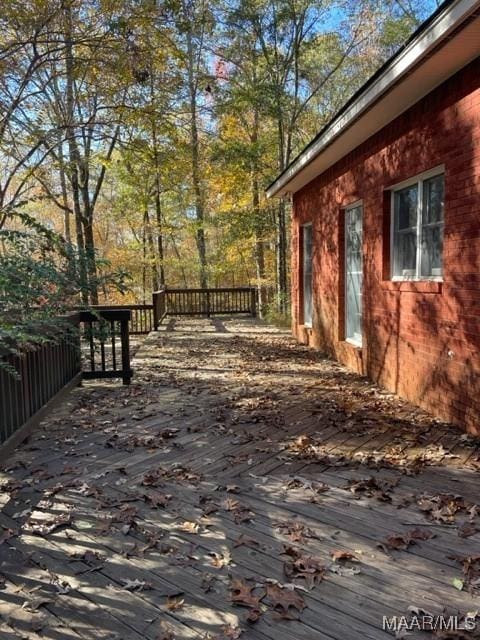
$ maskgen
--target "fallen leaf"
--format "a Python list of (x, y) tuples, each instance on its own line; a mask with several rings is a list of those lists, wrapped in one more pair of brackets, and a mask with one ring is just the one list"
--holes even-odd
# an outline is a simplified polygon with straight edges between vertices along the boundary
[(301, 596), (293, 591), (288, 589), (282, 588), (275, 584), (268, 584), (266, 587), (266, 596), (270, 601), (272, 607), (281, 619), (292, 620), (298, 619), (300, 613), (306, 606), (305, 602)]
[(41, 607), (53, 603), (53, 599), (40, 596), (39, 597), (35, 597), (25, 601), (22, 606), (22, 608), (34, 611), (38, 610)]
[(185, 521), (181, 524), (178, 527), (181, 531), (192, 534), (197, 534), (199, 531), (200, 527), (198, 523), (190, 521)]
[(306, 538), (318, 538), (318, 536), (314, 533), (312, 529), (298, 522), (286, 522), (282, 523), (276, 523), (275, 528), (285, 535), (293, 542), (304, 543)]
[(223, 627), (223, 628), (220, 634), (219, 634), (208, 639), (211, 640), (238, 640), (243, 632), (243, 630), (238, 627), (235, 627), (231, 625), (227, 625)]
[(284, 567), (285, 576), (291, 579), (300, 579), (305, 580), (307, 588), (311, 590), (315, 585), (322, 580), (326, 570), (325, 565), (319, 560), (311, 556), (302, 554), (300, 551), (296, 550), (291, 547), (287, 547), (284, 552), (291, 557), (293, 561), (285, 562)]
[(227, 566), (231, 563), (231, 557), (229, 552), (225, 551), (222, 555), (215, 552), (209, 552), (208, 555), (212, 557), (211, 565), (220, 569)]
[(393, 534), (388, 536), (383, 542), (376, 545), (383, 549), (387, 548), (397, 550), (407, 550), (409, 546), (414, 544), (419, 540), (427, 540), (436, 537), (434, 533), (427, 529), (423, 529), (417, 528), (402, 534)]
[(466, 538), (476, 534), (479, 530), (479, 529), (476, 525), (469, 523), (464, 523), (464, 524), (460, 526), (457, 532), (459, 537), (464, 538)]
[(260, 609), (256, 609), (252, 608), (248, 613), (245, 619), (245, 621), (251, 624), (253, 624), (257, 622), (261, 616), (262, 615), (262, 611)]
[(252, 594), (256, 587), (255, 583), (252, 583), (240, 578), (232, 578), (230, 585), (231, 593), (230, 598), (233, 603), (240, 606), (251, 607), (257, 609), (260, 607), (260, 601), (265, 594), (264, 592), (260, 596)]
[(260, 547), (260, 544), (254, 539), (243, 534), (241, 534), (234, 542), (233, 544), (234, 548), (237, 547), (244, 545), (252, 548), (256, 548)]
[(71, 524), (72, 518), (71, 514), (62, 514), (53, 519), (42, 521), (27, 521), (24, 525), (24, 530), (29, 533), (44, 536), (50, 534), (59, 528)]
[(330, 554), (334, 562), (338, 562), (346, 560), (354, 561), (355, 562), (360, 562), (353, 552), (341, 550), (331, 550)]
[(462, 591), (464, 587), (464, 580), (463, 580), (459, 578), (454, 578), (452, 582), (453, 586), (460, 591)]
[(159, 492), (153, 492), (144, 495), (145, 502), (152, 508), (160, 508), (158, 507), (164, 508), (168, 505), (172, 498), (172, 495), (168, 494), (164, 494)]
[(123, 590), (134, 592), (137, 591), (144, 591), (153, 589), (151, 583), (137, 579), (132, 580), (130, 579), (122, 579), (121, 581), (124, 583)]

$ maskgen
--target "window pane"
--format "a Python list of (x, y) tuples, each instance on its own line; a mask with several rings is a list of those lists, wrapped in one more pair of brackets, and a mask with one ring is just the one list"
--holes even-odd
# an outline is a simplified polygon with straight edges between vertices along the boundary
[(418, 193), (418, 185), (416, 184), (396, 192), (394, 193), (395, 202), (395, 230), (401, 230), (416, 227), (417, 221)]
[(303, 307), (303, 320), (304, 324), (312, 324), (312, 312), (313, 308), (312, 299), (312, 225), (307, 225), (303, 227)]
[(358, 344), (361, 344), (362, 338), (362, 207), (359, 206), (346, 211), (345, 225), (346, 257), (346, 338), (354, 341)]
[(394, 239), (394, 269), (393, 274), (396, 276), (415, 276), (416, 272), (417, 233), (416, 229), (406, 232), (396, 233)]
[(422, 224), (436, 223), (443, 221), (444, 213), (444, 176), (440, 175), (425, 181), (423, 185), (423, 203)]
[(443, 224), (434, 226), (426, 227), (422, 228), (421, 262), (421, 276), (442, 276), (442, 259), (443, 237)]

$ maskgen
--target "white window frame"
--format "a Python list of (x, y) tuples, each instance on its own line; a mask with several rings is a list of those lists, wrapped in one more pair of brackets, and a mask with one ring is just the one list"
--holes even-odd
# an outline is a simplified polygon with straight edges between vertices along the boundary
[[(314, 247), (313, 242), (313, 226), (311, 221), (300, 226), (302, 237), (302, 250), (301, 254), (302, 266), (302, 317), (303, 325), (307, 328), (312, 328), (313, 324), (313, 251)], [(308, 323), (305, 318), (305, 237), (304, 232), (305, 228), (311, 228), (311, 256), (310, 254), (311, 264), (310, 272), (311, 280), (311, 296), (312, 316)]]
[[(344, 207), (343, 206), (344, 226), (343, 258), (344, 262), (344, 315), (345, 337), (345, 341), (361, 349), (363, 341), (363, 334), (360, 340), (356, 340), (350, 337), (346, 337), (347, 325), (348, 304), (347, 303), (347, 226), (347, 213), (351, 210), (360, 207), (362, 211), (362, 289), (363, 287), (363, 225), (364, 219), (363, 200), (358, 200)], [(363, 319), (363, 295), (362, 297), (362, 321)], [(362, 323), (362, 335), (363, 333), (363, 321)]]
[[(440, 165), (406, 180), (388, 187), (391, 194), (390, 207), (390, 277), (392, 281), (434, 281), (443, 282), (443, 264), (442, 267), (442, 275), (437, 275), (425, 276), (421, 275), (421, 241), (422, 219), (423, 197), (423, 183), (427, 180), (441, 175), (445, 176), (445, 165)], [(395, 236), (395, 193), (403, 189), (418, 183), (417, 214), (417, 244), (416, 265), (415, 274), (409, 275), (394, 275), (394, 254), (395, 248), (394, 244)]]

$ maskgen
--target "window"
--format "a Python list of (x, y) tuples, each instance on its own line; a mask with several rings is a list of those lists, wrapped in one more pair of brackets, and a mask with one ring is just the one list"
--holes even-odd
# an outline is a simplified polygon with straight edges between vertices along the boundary
[(302, 263), (303, 283), (303, 287), (302, 292), (303, 296), (303, 323), (308, 326), (312, 326), (312, 313), (313, 309), (312, 292), (312, 224), (308, 224), (301, 227), (302, 231), (302, 247), (303, 259)]
[(362, 263), (363, 259), (362, 242), (362, 205), (358, 204), (345, 209), (345, 336), (346, 340), (358, 346), (362, 345)]
[(428, 279), (442, 276), (442, 259), (444, 215), (444, 175), (438, 172), (430, 172), (411, 181), (407, 184), (395, 188), (392, 192), (392, 225), (393, 229), (392, 238), (392, 277), (396, 279)]

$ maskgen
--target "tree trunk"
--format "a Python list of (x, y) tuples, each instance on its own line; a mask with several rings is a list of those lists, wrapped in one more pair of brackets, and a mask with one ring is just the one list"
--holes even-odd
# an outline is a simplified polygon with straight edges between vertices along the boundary
[(287, 267), (287, 239), (286, 218), (285, 203), (282, 199), (278, 205), (277, 218), (277, 287), (278, 309), (281, 313), (286, 313), (288, 305), (288, 290)]
[(257, 283), (258, 309), (259, 317), (263, 317), (264, 306), (266, 301), (264, 296), (265, 290), (264, 286), (265, 276), (265, 267), (263, 233), (264, 229), (264, 225), (261, 218), (260, 205), (259, 171), (256, 147), (258, 142), (259, 120), (259, 113), (256, 103), (254, 109), (253, 128), (251, 138), (251, 143), (255, 150), (255, 155), (252, 164), (252, 182), (251, 186), (252, 196), (252, 205), (254, 217), (254, 255)]
[(66, 177), (65, 172), (65, 168), (63, 146), (62, 142), (59, 142), (58, 148), (59, 168), (60, 183), (62, 196), (62, 202), (64, 209), (64, 234), (65, 240), (68, 245), (71, 245), (71, 236), (70, 213), (70, 209), (68, 201), (68, 194)]
[(66, 125), (67, 143), (69, 154), (69, 176), (72, 188), (72, 196), (75, 221), (79, 276), (82, 304), (88, 304), (88, 283), (81, 207), (80, 200), (80, 191), (78, 175), (79, 165), (79, 154), (75, 139), (74, 86), (72, 27), (72, 18), (71, 7), (69, 3), (65, 3), (64, 8), (65, 30), (65, 61), (66, 81), (65, 85), (66, 99)]
[(144, 213), (144, 224), (145, 230), (148, 249), (148, 259), (150, 263), (151, 270), (152, 288), (152, 292), (158, 290), (159, 288), (158, 274), (156, 265), (155, 252), (155, 248), (154, 244), (152, 231), (148, 209), (146, 209)]
[(183, 287), (186, 288), (188, 287), (188, 282), (183, 264), (177, 245), (174, 237), (171, 233), (170, 236), (172, 243), (173, 249), (176, 257), (178, 261), (180, 271), (182, 275)]
[(88, 282), (90, 294), (90, 299), (92, 304), (98, 304), (98, 284), (97, 263), (95, 255), (95, 239), (93, 235), (93, 217), (89, 211), (86, 216), (84, 211), (83, 220), (83, 232), (85, 240), (85, 256), (87, 264), (88, 278)]
[(146, 278), (147, 258), (146, 235), (146, 230), (145, 221), (144, 221), (142, 237), (142, 258), (143, 256), (142, 264), (142, 302), (145, 306), (146, 302)]
[[(164, 253), (163, 240), (163, 223), (162, 218), (161, 195), (162, 188), (161, 188), (160, 165), (157, 132), (157, 122), (155, 116), (151, 120), (152, 142), (154, 159), (155, 175), (155, 206), (157, 241), (158, 273), (157, 281), (160, 286), (165, 286), (165, 281)], [(150, 73), (150, 102), (153, 109), (154, 106), (155, 91), (154, 76), (154, 71), (151, 66)]]
[[(279, 313), (283, 313), (287, 312), (288, 302), (287, 258), (287, 239), (286, 218), (285, 203), (282, 199), (278, 204), (277, 217), (276, 262), (277, 278), (277, 305)], [(285, 140), (285, 131), (281, 109), (279, 101), (278, 108), (279, 108), (277, 125), (278, 131), (278, 149), (279, 173), (282, 173), (286, 167)]]
[(208, 288), (208, 283), (205, 230), (204, 227), (205, 213), (204, 198), (201, 176), (197, 114), (197, 88), (196, 79), (194, 76), (194, 64), (195, 66), (192, 36), (188, 29), (186, 34), (187, 42), (188, 74), (188, 83), (190, 102), (190, 124), (192, 172), (192, 178), (197, 226), (196, 233), (196, 243), (199, 257), (200, 269), (200, 288)]
[(155, 202), (156, 221), (157, 233), (157, 250), (159, 265), (159, 286), (165, 286), (165, 272), (164, 259), (163, 236), (162, 211), (161, 207), (160, 188), (158, 176), (157, 177), (156, 193)]

